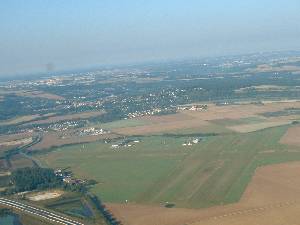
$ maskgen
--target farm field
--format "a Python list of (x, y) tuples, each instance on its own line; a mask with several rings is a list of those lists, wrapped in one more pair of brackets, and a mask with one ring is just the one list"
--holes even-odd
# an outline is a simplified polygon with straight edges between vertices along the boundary
[(299, 224), (297, 220), (300, 207), (298, 199), (300, 195), (299, 189), (300, 181), (299, 176), (300, 162), (292, 162), (290, 163), (279, 164), (260, 167), (256, 170), (255, 174), (239, 202), (223, 206), (217, 206), (204, 209), (191, 209), (177, 208), (169, 209), (157, 206), (149, 206), (134, 204), (108, 204), (110, 210), (122, 220), (124, 225), (137, 225), (141, 224), (148, 225), (156, 224), (165, 225), (180, 225), (184, 224), (191, 225), (237, 225), (270, 224), (274, 225), (291, 224)]
[[(299, 225), (300, 193), (300, 51), (276, 51), (244, 54), (217, 56), (222, 49), (213, 49), (214, 57), (210, 57), (190, 56), (183, 54), (184, 59), (180, 59), (180, 54), (172, 60), (159, 56), (159, 52), (150, 48), (151, 57), (144, 48), (145, 57), (151, 58), (146, 63), (140, 56), (137, 63), (129, 59), (137, 56), (133, 51), (138, 49), (124, 47), (117, 50), (130, 50), (132, 54), (118, 54), (114, 57), (106, 57), (102, 64), (84, 67), (84, 63), (93, 62), (93, 60), (68, 59), (69, 63), (63, 61), (67, 54), (56, 54), (60, 58), (41, 59), (36, 63), (26, 64), (3, 68), (4, 74), (0, 78), (0, 194), (3, 198), (0, 207), (10, 207), (9, 199), (46, 210), (86, 225), (285, 225)], [(56, 216), (32, 208), (32, 215), (21, 207), (15, 207), (10, 215), (9, 210), (0, 210), (0, 224), (5, 223), (13, 224), (16, 217), (25, 225), (41, 225), (59, 222)], [(165, 16), (174, 19), (173, 4)], [(189, 4), (183, 8), (183, 13), (195, 11)], [(178, 47), (187, 53), (196, 49)], [(92, 57), (96, 54), (92, 51), (85, 56)], [(141, 8), (150, 7), (154, 4), (145, 4)], [(41, 7), (49, 11), (54, 7)], [(165, 41), (169, 36), (161, 35)], [(121, 57), (128, 56), (123, 63)], [(120, 64), (113, 63), (120, 58)]]
[[(262, 104), (245, 104), (221, 105), (209, 104), (207, 110), (197, 111), (182, 110), (174, 114), (159, 116), (144, 116), (137, 118), (104, 123), (97, 122), (88, 124), (99, 129), (105, 129), (108, 133), (97, 135), (78, 136), (80, 129), (71, 129), (64, 131), (49, 131), (44, 133), (41, 141), (27, 149), (38, 165), (54, 168), (64, 168), (69, 167), (75, 177), (94, 180), (98, 182), (88, 190), (98, 196), (125, 225), (146, 224), (150, 221), (149, 216), (158, 215), (156, 223), (164, 225), (180, 225), (184, 223), (192, 225), (204, 224), (215, 225), (210, 218), (217, 217), (216, 221), (220, 222), (222, 217), (240, 212), (241, 216), (247, 215), (249, 210), (259, 211), (259, 207), (274, 207), (269, 213), (275, 213), (279, 204), (284, 204), (282, 198), (279, 203), (245, 201), (245, 196), (249, 195), (249, 184), (254, 174), (260, 166), (300, 160), (300, 151), (297, 138), (299, 132), (300, 110), (300, 101), (291, 102), (266, 102)], [(91, 220), (88, 210), (84, 201), (80, 199), (60, 202), (61, 196), (52, 202), (50, 198), (58, 196), (40, 195), (36, 204), (44, 205), (47, 201), (54, 209), (82, 219)], [(74, 119), (81, 119), (99, 116), (104, 112), (91, 111), (63, 116), (55, 116), (31, 122), (36, 124), (51, 123)], [(32, 160), (24, 155), (19, 154), (11, 157), (10, 165), (12, 169), (34, 166)], [(29, 139), (33, 134), (0, 136), (1, 144), (20, 144), (25, 140)], [(171, 204), (174, 209), (166, 209), (167, 202)], [(236, 215), (233, 220), (228, 220), (228, 224), (235, 224)], [(251, 216), (244, 219), (252, 222)], [(264, 194), (256, 194), (263, 199)], [(251, 200), (260, 198), (251, 196)]]
[(60, 96), (54, 94), (41, 91), (36, 91), (24, 90), (20, 90), (10, 91), (0, 90), (0, 94), (4, 95), (5, 94), (14, 94), (18, 96), (24, 96), (32, 98), (42, 98), (54, 100), (64, 100), (64, 98)]
[(289, 161), (300, 160), (300, 151), (295, 147), (280, 144), (280, 140), (290, 126), (285, 126), (271, 128), (249, 133), (232, 133), (216, 136), (205, 137), (197, 144), (190, 146), (181, 146), (189, 139), (187, 136), (175, 137), (164, 135), (140, 137), (140, 143), (136, 143), (130, 147), (121, 147), (113, 150), (110, 143), (99, 142), (54, 148), (48, 153), (35, 156), (43, 165), (56, 168), (66, 167), (70, 166), (76, 176), (84, 178), (94, 179), (99, 182), (90, 190), (106, 202), (119, 203), (125, 202), (152, 205), (163, 205), (167, 202), (173, 202), (177, 207), (190, 208), (203, 208), (232, 203), (239, 201), (257, 167), (259, 166)]
[(129, 119), (125, 120), (120, 120), (112, 122), (107, 123), (103, 123), (99, 125), (98, 126), (104, 129), (114, 129), (128, 127), (133, 127), (140, 126), (148, 124), (151, 124), (151, 122), (135, 119)]
[(135, 119), (120, 121), (101, 125), (115, 133), (128, 136), (133, 135), (147, 135), (171, 133), (194, 133), (227, 133), (234, 132), (245, 133), (289, 124), (300, 119), (300, 112), (297, 107), (300, 107), (300, 101), (282, 101), (280, 102), (268, 102), (261, 104), (240, 104), (220, 106), (213, 104), (208, 104), (208, 109), (200, 111), (180, 111), (173, 115), (155, 116), (146, 116)]
[(50, 116), (49, 118), (35, 121), (28, 123), (29, 124), (45, 124), (52, 123), (56, 122), (69, 120), (84, 119), (98, 116), (103, 114), (103, 112), (99, 111), (92, 111), (88, 112), (78, 113), (73, 114), (58, 116)]
[[(39, 161), (48, 166), (57, 167), (63, 167), (70, 166), (75, 175), (81, 177), (86, 177), (90, 179), (96, 179), (99, 183), (91, 190), (96, 194), (101, 195), (102, 200), (109, 201), (126, 202), (124, 201), (136, 198), (136, 195), (142, 192), (154, 182), (169, 174), (176, 165), (187, 153), (182, 150), (181, 144), (182, 140), (170, 138), (167, 140), (163, 138), (150, 137), (142, 139), (142, 142), (130, 148), (125, 148), (122, 150), (113, 150), (110, 144), (100, 142), (69, 146), (55, 149), (51, 152), (37, 156)], [(161, 146), (161, 148), (152, 148), (152, 145)]]
[(289, 128), (285, 135), (281, 138), (280, 142), (283, 144), (285, 144), (293, 146), (300, 146), (300, 138), (299, 140), (300, 134), (300, 126), (295, 126), (290, 128)]
[(0, 121), (0, 126), (11, 125), (22, 123), (28, 122), (38, 118), (41, 116), (39, 115), (29, 115), (25, 116), (21, 116), (13, 119), (2, 121)]
[(45, 134), (44, 135), (42, 140), (38, 143), (29, 148), (29, 151), (42, 150), (48, 149), (52, 147), (56, 147), (61, 146), (73, 144), (83, 143), (92, 142), (105, 139), (108, 138), (117, 138), (118, 136), (119, 135), (112, 134), (108, 134), (89, 136), (79, 136), (74, 134), (74, 129), (73, 132), (63, 132), (65, 133), (59, 132), (49, 132)]

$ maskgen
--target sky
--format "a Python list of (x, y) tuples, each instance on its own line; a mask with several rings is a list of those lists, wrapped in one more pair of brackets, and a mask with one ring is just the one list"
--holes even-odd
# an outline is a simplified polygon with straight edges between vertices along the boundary
[(187, 58), (287, 50), (300, 50), (300, 0), (295, 0), (10, 0), (1, 2), (0, 9), (0, 76), (41, 72), (49, 70), (60, 70), (93, 67), (99, 65), (153, 61)]

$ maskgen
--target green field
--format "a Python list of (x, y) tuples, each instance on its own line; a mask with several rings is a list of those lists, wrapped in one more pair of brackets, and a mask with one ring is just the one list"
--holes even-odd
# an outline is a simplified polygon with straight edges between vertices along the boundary
[(234, 202), (238, 201), (250, 180), (257, 166), (300, 159), (300, 151), (286, 151), (292, 148), (279, 144), (279, 140), (289, 126), (283, 126), (245, 134), (230, 133), (218, 136), (207, 137), (198, 144), (191, 146), (181, 146), (189, 137), (153, 136), (141, 138), (141, 143), (136, 143), (131, 147), (123, 147), (113, 151), (110, 145), (114, 143), (107, 144), (99, 142), (81, 145), (76, 145), (57, 148), (47, 154), (36, 156), (45, 166), (56, 167), (65, 167), (70, 166), (77, 177), (84, 177), (97, 180), (98, 184), (93, 187), (91, 191), (107, 202), (134, 202), (146, 204), (157, 204), (167, 202), (173, 202), (179, 207), (197, 208)]

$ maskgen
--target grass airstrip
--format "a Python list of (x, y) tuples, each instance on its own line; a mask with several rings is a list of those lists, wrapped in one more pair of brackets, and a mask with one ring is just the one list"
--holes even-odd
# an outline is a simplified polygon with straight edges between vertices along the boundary
[(70, 167), (77, 177), (94, 179), (99, 183), (90, 190), (107, 202), (122, 203), (126, 201), (143, 204), (163, 204), (167, 202), (175, 203), (177, 207), (198, 208), (235, 202), (239, 200), (258, 166), (294, 160), (300, 160), (300, 152), (294, 147), (288, 147), (280, 143), (280, 139), (291, 125), (265, 129), (249, 133), (229, 133), (221, 135), (204, 137), (199, 143), (191, 146), (181, 145), (189, 140), (187, 136), (174, 137), (166, 135), (139, 137), (140, 143), (134, 143), (129, 147), (111, 148), (112, 143), (99, 142), (67, 146), (53, 149), (47, 153), (35, 156), (46, 166), (59, 168)]
[[(70, 167), (76, 176), (82, 178), (93, 179), (99, 182), (90, 190), (106, 202), (117, 203), (132, 203), (154, 205), (163, 205), (167, 202), (174, 203), (176, 207), (191, 208), (202, 208), (236, 202), (240, 199), (256, 170), (259, 166), (291, 161), (300, 160), (300, 150), (297, 144), (289, 144), (298, 131), (300, 116), (300, 101), (295, 102), (276, 102), (257, 104), (245, 104), (222, 106), (209, 104), (207, 110), (197, 111), (180, 111), (174, 115), (154, 116), (148, 116), (96, 125), (110, 131), (119, 137), (111, 142), (102, 141), (57, 147), (33, 156), (43, 165), (56, 168)], [(200, 142), (193, 143), (196, 138)]]

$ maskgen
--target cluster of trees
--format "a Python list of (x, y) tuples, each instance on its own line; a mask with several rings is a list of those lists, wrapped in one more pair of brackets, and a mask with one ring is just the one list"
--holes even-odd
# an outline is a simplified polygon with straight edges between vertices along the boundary
[(112, 213), (109, 212), (109, 211), (97, 196), (95, 196), (89, 193), (88, 196), (94, 204), (96, 207), (101, 213), (102, 214), (109, 225), (121, 225), (122, 223), (115, 218)]
[(17, 192), (29, 191), (37, 189), (41, 189), (57, 187), (62, 185), (62, 179), (56, 176), (53, 169), (45, 168), (40, 168), (36, 167), (32, 168), (27, 167), (25, 168), (21, 168), (16, 170), (12, 172), (11, 179), (12, 182), (14, 186), (14, 191)]
[(20, 168), (12, 172), (12, 173), (9, 179), (11, 188), (10, 188), (5, 191), (0, 193), (5, 195), (20, 192), (36, 190), (41, 190), (51, 188), (62, 188), (67, 191), (78, 192), (84, 194), (88, 193), (88, 188), (93, 185), (97, 183), (95, 180), (89, 180), (85, 182), (69, 183), (64, 183), (61, 177), (56, 175), (53, 169), (47, 168), (31, 167), (33, 168), (28, 167), (24, 168)]
[(63, 189), (67, 191), (75, 192), (79, 192), (80, 193), (85, 194), (88, 190), (85, 184), (68, 184), (64, 183), (63, 185)]

